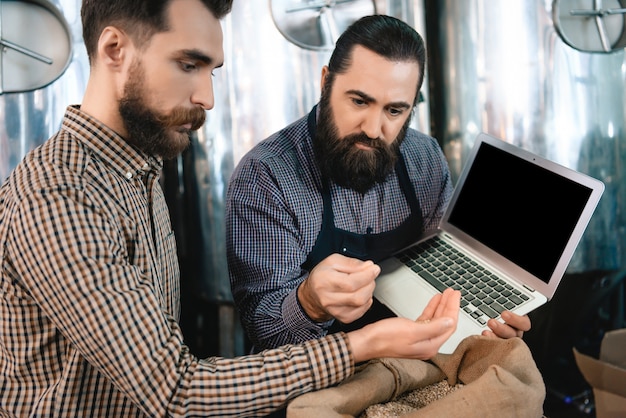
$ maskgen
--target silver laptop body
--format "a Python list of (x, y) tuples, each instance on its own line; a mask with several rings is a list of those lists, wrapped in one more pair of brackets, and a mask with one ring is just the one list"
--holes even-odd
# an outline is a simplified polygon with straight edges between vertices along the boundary
[[(489, 318), (501, 319), (499, 314), (505, 308), (523, 316), (552, 298), (604, 190), (602, 182), (481, 132), (477, 138), (438, 229), (424, 236), (420, 241), (380, 263), (381, 273), (376, 282), (375, 297), (399, 316), (416, 319), (432, 296), (448, 286), (461, 290), (463, 297), (457, 330), (439, 351), (450, 354), (463, 338), (484, 331)], [(462, 257), (466, 257), (460, 267), (453, 267)]]

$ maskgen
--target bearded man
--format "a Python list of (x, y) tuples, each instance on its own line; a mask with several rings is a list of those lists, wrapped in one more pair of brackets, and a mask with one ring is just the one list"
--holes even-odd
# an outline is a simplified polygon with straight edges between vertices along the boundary
[[(328, 65), (322, 69), (321, 98), (310, 114), (262, 141), (241, 160), (229, 183), (226, 214), (227, 253), (232, 292), (244, 326), (255, 351), (319, 337), (330, 332), (357, 328), (392, 313), (373, 298), (375, 277), (368, 273), (375, 263), (417, 240), (422, 233), (436, 227), (451, 196), (452, 186), (447, 162), (436, 140), (409, 127), (413, 110), (417, 103), (424, 77), (426, 54), (422, 37), (407, 24), (390, 16), (378, 15), (361, 18), (340, 36)], [(488, 333), (502, 337), (518, 336), (531, 325), (528, 318), (509, 314), (507, 324), (492, 321)]]

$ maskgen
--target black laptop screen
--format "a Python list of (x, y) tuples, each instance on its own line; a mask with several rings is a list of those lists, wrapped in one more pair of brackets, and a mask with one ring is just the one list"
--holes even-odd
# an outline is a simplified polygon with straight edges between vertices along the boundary
[(517, 157), (489, 144), (482, 143), (448, 220), (453, 225), (547, 283), (555, 269), (582, 212), (591, 194), (592, 190), (533, 163)]

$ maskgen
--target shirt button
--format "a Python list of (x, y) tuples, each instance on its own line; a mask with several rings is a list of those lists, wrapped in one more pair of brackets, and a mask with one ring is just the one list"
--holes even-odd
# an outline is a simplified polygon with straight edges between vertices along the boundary
[(142, 168), (142, 170), (147, 171), (149, 168), (149, 164), (147, 163), (145, 163)]
[(129, 180), (131, 180), (133, 178), (133, 174), (131, 172), (127, 172), (125, 175), (125, 177)]

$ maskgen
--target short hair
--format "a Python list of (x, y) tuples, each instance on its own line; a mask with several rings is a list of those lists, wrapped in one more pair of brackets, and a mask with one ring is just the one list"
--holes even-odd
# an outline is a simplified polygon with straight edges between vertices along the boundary
[(424, 79), (426, 56), (426, 48), (422, 37), (406, 22), (388, 15), (373, 15), (363, 17), (353, 23), (342, 33), (337, 42), (328, 64), (330, 78), (328, 85), (332, 84), (335, 74), (345, 73), (351, 64), (354, 47), (359, 45), (391, 61), (410, 62), (416, 62), (419, 67), (419, 74), (414, 104), (418, 104), (419, 94)]
[[(90, 62), (94, 59), (99, 38), (105, 27), (113, 25), (119, 27), (132, 37), (133, 41), (138, 43), (147, 42), (153, 34), (168, 30), (167, 9), (172, 0), (82, 0), (81, 15), (84, 41)], [(220, 19), (231, 11), (233, 0), (200, 0), (216, 18)]]

